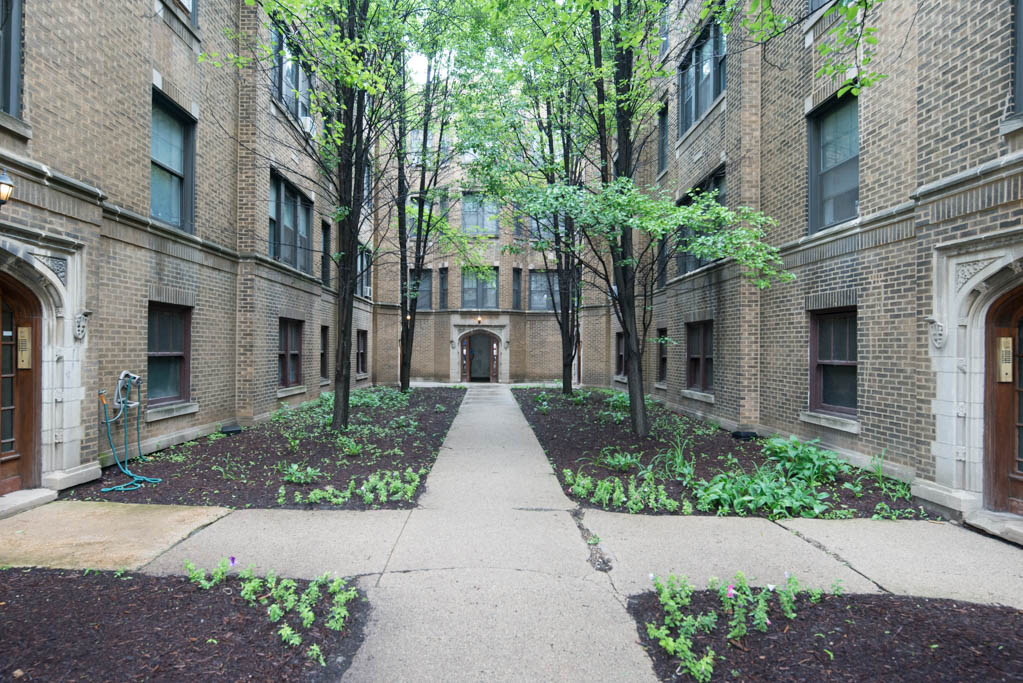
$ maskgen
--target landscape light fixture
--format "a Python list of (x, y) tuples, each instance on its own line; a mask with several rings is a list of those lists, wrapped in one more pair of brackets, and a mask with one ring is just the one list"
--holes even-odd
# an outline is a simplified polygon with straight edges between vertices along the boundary
[(0, 206), (4, 205), (10, 199), (14, 186), (13, 182), (7, 173), (5, 168), (0, 171)]

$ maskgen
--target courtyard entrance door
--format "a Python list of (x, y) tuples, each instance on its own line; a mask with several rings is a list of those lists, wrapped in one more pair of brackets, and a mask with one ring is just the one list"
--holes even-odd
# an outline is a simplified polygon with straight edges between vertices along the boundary
[(25, 288), (8, 276), (0, 274), (0, 495), (38, 484), (36, 453), (37, 384), (40, 376), (40, 310), (37, 299)]
[(993, 304), (987, 319), (986, 405), (985, 504), (991, 509), (1023, 515), (1023, 343), (1023, 286), (1008, 293)]
[(495, 335), (485, 332), (476, 332), (462, 337), (460, 350), (461, 362), (461, 380), (465, 382), (496, 382), (498, 374), (498, 360), (499, 340)]

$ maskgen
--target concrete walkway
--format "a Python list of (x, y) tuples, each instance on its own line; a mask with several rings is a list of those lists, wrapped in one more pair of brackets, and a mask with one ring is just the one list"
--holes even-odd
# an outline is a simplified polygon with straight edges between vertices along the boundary
[[(701, 587), (710, 576), (727, 578), (742, 570), (755, 583), (781, 583), (789, 571), (805, 585), (831, 588), (837, 579), (848, 592), (888, 592), (1023, 606), (1023, 549), (946, 523), (857, 520), (793, 520), (777, 522), (756, 518), (650, 517), (591, 510), (573, 516), (576, 506), (562, 493), (550, 465), (506, 385), (471, 385), (414, 511), (225, 510), (195, 507), (191, 516), (174, 507), (59, 502), (0, 521), (0, 563), (105, 568), (94, 559), (124, 544), (123, 530), (141, 507), (153, 510), (147, 521), (130, 529), (134, 538), (146, 538), (146, 526), (167, 527), (164, 538), (151, 538), (134, 558), (117, 557), (119, 564), (158, 574), (182, 574), (185, 559), (210, 568), (222, 557), (234, 555), (241, 565), (307, 579), (325, 572), (358, 577), (371, 603), (367, 637), (344, 679), (354, 681), (399, 680), (654, 680), (649, 660), (637, 641), (636, 626), (625, 610), (628, 596), (650, 589), (649, 574), (683, 573)], [(63, 536), (43, 533), (87, 513), (89, 530), (67, 528)], [(77, 533), (88, 536), (89, 557), (75, 553)], [(610, 561), (611, 571), (595, 569), (601, 558)], [(596, 547), (584, 542), (591, 532), (601, 539)], [(44, 538), (51, 539), (44, 553), (37, 548)], [(176, 524), (158, 524), (166, 513)]]

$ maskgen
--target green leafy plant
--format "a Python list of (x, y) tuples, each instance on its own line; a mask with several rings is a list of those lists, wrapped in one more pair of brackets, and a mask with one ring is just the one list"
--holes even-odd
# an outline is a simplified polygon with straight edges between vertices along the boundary
[(285, 463), (278, 463), (278, 468), (282, 475), (282, 479), (286, 482), (297, 484), (307, 484), (314, 483), (320, 478), (324, 476), (323, 472), (319, 469), (308, 465), (303, 466), (297, 463), (283, 464)]

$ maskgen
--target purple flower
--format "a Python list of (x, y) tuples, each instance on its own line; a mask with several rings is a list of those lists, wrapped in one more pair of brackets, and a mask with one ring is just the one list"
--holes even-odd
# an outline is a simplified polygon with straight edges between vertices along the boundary
[(771, 624), (771, 622), (769, 618), (766, 619), (766, 623), (769, 627)]
[(728, 585), (727, 596), (729, 598), (733, 598), (737, 595), (736, 594), (733, 583)]
[(234, 556), (230, 556), (229, 559), (229, 566), (231, 567), (235, 567), (236, 565), (236, 559)]

